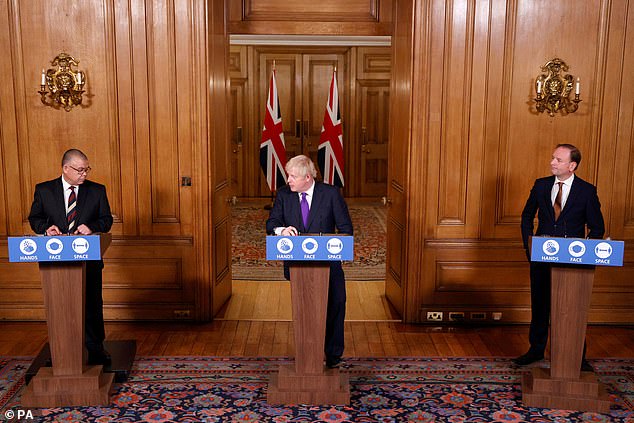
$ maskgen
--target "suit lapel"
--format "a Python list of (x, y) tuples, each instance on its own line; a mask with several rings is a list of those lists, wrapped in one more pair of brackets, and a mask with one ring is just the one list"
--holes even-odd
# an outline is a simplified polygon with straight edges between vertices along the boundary
[(578, 196), (578, 191), (580, 188), (580, 184), (577, 183), (578, 177), (575, 176), (571, 186), (570, 191), (567, 198), (564, 206), (561, 213), (560, 217), (564, 215), (567, 211), (571, 209), (571, 207), (575, 200)]
[(547, 179), (548, 183), (544, 190), (544, 202), (550, 206), (547, 209), (553, 221), (555, 221), (554, 207), (553, 204), (551, 196), (552, 190), (555, 180), (555, 176), (553, 176)]
[(294, 221), (287, 223), (291, 226), (295, 226), (301, 232), (305, 232), (305, 228), (303, 228), (303, 221), (302, 221), (300, 205), (299, 200), (299, 193), (295, 192), (289, 190), (289, 197), (290, 215)]
[(87, 180), (80, 187), (77, 196), (77, 209), (76, 226), (78, 226), (82, 223), (81, 220), (82, 212), (85, 208), (84, 206), (87, 200), (89, 192), (89, 185)]
[(313, 197), (311, 203), (310, 211), (308, 221), (308, 228), (305, 229), (311, 228), (313, 222), (318, 214), (320, 205), (323, 205), (322, 197), (323, 195), (322, 189), (322, 185), (316, 182), (315, 181), (315, 186), (313, 192)]
[(55, 180), (53, 195), (56, 203), (56, 207), (58, 218), (53, 220), (55, 222), (63, 222), (64, 228), (59, 227), (61, 231), (63, 228), (65, 233), (67, 231), (66, 208), (63, 185), (60, 177)]

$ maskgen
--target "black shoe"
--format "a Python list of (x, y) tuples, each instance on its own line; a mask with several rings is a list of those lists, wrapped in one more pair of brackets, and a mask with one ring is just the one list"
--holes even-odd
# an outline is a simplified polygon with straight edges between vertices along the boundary
[(97, 350), (90, 350), (88, 353), (88, 365), (111, 365), (111, 355), (104, 349), (99, 349)]
[(529, 350), (528, 352), (512, 360), (516, 365), (522, 366), (530, 364), (534, 362), (542, 360), (544, 357), (543, 353), (539, 353), (535, 352)]
[(589, 372), (593, 372), (594, 370), (591, 364), (585, 359), (583, 359), (581, 363), (581, 371)]
[(340, 357), (327, 357), (326, 362), (326, 366), (331, 369), (337, 368), (340, 366), (341, 362), (342, 361)]

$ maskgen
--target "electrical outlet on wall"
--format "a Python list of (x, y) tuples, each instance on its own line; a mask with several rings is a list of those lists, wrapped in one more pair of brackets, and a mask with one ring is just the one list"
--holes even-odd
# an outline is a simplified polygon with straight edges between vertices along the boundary
[(427, 312), (427, 320), (430, 321), (442, 321), (443, 319), (443, 312), (439, 312), (435, 311), (437, 312)]

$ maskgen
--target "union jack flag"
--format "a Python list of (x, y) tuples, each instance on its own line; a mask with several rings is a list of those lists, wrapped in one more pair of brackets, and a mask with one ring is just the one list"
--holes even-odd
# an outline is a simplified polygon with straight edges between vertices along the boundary
[(341, 187), (344, 186), (343, 170), (344, 166), (343, 137), (339, 105), (339, 100), (336, 79), (336, 69), (334, 69), (330, 88), (329, 97), (327, 103), (318, 149), (318, 165), (322, 174), (325, 183)]
[(271, 75), (265, 114), (260, 147), (260, 164), (266, 178), (269, 188), (273, 192), (286, 184), (286, 175), (285, 171), (286, 159), (286, 155), (281, 113), (280, 111), (276, 80), (275, 79), (275, 70), (273, 70)]

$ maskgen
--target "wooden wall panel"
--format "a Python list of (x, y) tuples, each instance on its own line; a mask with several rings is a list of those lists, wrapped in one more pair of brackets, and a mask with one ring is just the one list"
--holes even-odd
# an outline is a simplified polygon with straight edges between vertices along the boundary
[(603, 143), (600, 153), (602, 167), (599, 168), (598, 187), (602, 195), (602, 203), (605, 207), (605, 193), (610, 195), (612, 207), (608, 207), (609, 236), (634, 240), (634, 97), (630, 94), (634, 92), (634, 76), (630, 70), (634, 67), (634, 6), (631, 1), (614, 4), (610, 19), (610, 27), (608, 49), (608, 59), (604, 63), (606, 81), (597, 88), (604, 96), (604, 104), (602, 124), (599, 136)]
[(199, 226), (203, 230), (210, 228), (210, 253), (211, 296), (202, 290), (198, 293), (206, 297), (203, 315), (210, 320), (231, 295), (232, 289), (231, 264), (231, 217), (230, 202), (232, 196), (230, 174), (231, 153), (229, 121), (230, 83), (229, 58), (229, 36), (226, 25), (227, 10), (224, 2), (216, 1), (208, 3), (207, 16), (207, 31), (206, 48), (208, 65), (209, 101), (206, 119), (209, 126), (209, 136), (208, 140), (209, 152), (207, 166), (210, 176), (208, 191), (199, 193), (211, 200), (212, 212), (209, 218), (209, 226)]
[[(93, 170), (89, 179), (105, 184), (115, 220), (112, 245), (105, 257), (104, 283), (105, 313), (107, 319), (161, 318), (171, 319), (178, 315), (193, 319), (210, 318), (201, 310), (211, 294), (208, 270), (209, 247), (205, 246), (204, 216), (209, 215), (209, 196), (206, 190), (207, 168), (205, 150), (208, 142), (207, 119), (206, 5), (188, 0), (90, 0), (79, 2), (57, 1), (11, 0), (0, 2), (0, 16), (7, 21), (0, 33), (0, 47), (10, 53), (2, 66), (13, 75), (15, 81), (0, 88), (0, 111), (2, 122), (0, 162), (4, 176), (18, 183), (4, 185), (0, 198), (2, 206), (2, 234), (18, 235), (31, 233), (27, 218), (30, 209), (35, 183), (60, 176), (62, 152), (74, 146), (88, 154)], [(42, 105), (38, 92), (40, 71), (61, 51), (74, 55), (88, 79), (83, 104), (68, 112)], [(0, 304), (0, 318), (41, 319), (43, 315), (37, 268), (21, 264), (4, 264), (5, 270), (0, 275), (0, 297), (6, 300)], [(0, 241), (0, 259), (6, 260), (6, 241)], [(191, 178), (191, 186), (180, 186), (182, 176)], [(226, 26), (220, 18), (220, 26), (225, 30)]]
[(392, 8), (393, 0), (357, 0), (342, 2), (338, 0), (326, 0), (319, 2), (307, 0), (299, 0), (291, 2), (283, 0), (229, 0), (229, 27), (232, 34), (322, 34), (333, 35), (337, 34), (354, 35), (391, 35), (392, 19)]
[(451, 2), (439, 1), (433, 2), (434, 24), (432, 43), (443, 43), (442, 53), (432, 56), (432, 67), (443, 71), (435, 73), (439, 77), (434, 82), (436, 94), (430, 98), (430, 106), (441, 115), (438, 143), (433, 143), (430, 156), (438, 157), (437, 166), (438, 190), (436, 195), (430, 193), (430, 198), (437, 197), (438, 209), (436, 219), (440, 237), (449, 237), (464, 234), (464, 228), (459, 228), (457, 232), (449, 230), (451, 227), (462, 226), (466, 224), (466, 198), (468, 167), (468, 147), (471, 140), (468, 133), (469, 117), (469, 85), (471, 80), (472, 60), (471, 40), (473, 36), (473, 1), (462, 0)]
[[(549, 164), (553, 147), (559, 142), (570, 142), (579, 146), (584, 156), (577, 175), (597, 185), (607, 225), (606, 235), (616, 239), (633, 239), (628, 227), (632, 221), (632, 123), (634, 104), (629, 94), (634, 88), (634, 80), (627, 70), (632, 64), (632, 4), (590, 0), (582, 4), (554, 3), (547, 1), (497, 0), (491, 1), (467, 1), (417, 3), (417, 10), (425, 16), (419, 21), (430, 24), (418, 33), (422, 56), (427, 42), (431, 53), (422, 67), (429, 72), (430, 92), (415, 93), (415, 101), (429, 106), (431, 112), (422, 119), (429, 124), (429, 132), (419, 134), (413, 128), (412, 143), (423, 142), (428, 144), (427, 178), (415, 176), (408, 181), (414, 186), (425, 186), (427, 195), (425, 228), (410, 225), (409, 232), (425, 234), (425, 246), (417, 289), (407, 300), (421, 309), (417, 319), (425, 321), (427, 311), (486, 310), (486, 321), (493, 321), (491, 312), (504, 311), (502, 321), (528, 321), (530, 306), (528, 264), (523, 253), (519, 227), (521, 211), (534, 180), (550, 174)], [(535, 78), (541, 71), (541, 66), (554, 57), (560, 57), (570, 65), (569, 73), (581, 79), (581, 103), (578, 113), (552, 117), (536, 112), (533, 99)], [(634, 322), (634, 290), (628, 282), (634, 264), (626, 260), (624, 268), (598, 269), (590, 317), (595, 322)], [(587, 30), (565, 33), (558, 30), (558, 22)], [(421, 157), (413, 154), (413, 163)]]
[[(19, 171), (20, 186), (10, 193), (11, 200), (21, 203), (19, 214), (10, 216), (11, 221), (22, 221), (24, 233), (30, 233), (30, 228), (25, 219), (29, 212), (35, 183), (60, 176), (61, 153), (72, 146), (82, 149), (92, 161), (93, 172), (90, 177), (111, 187), (118, 186), (119, 161), (110, 152), (116, 150), (117, 134), (108, 94), (113, 92), (112, 80), (106, 76), (112, 71), (111, 63), (112, 41), (111, 9), (105, 3), (93, 1), (77, 9), (73, 3), (60, 1), (47, 3), (28, 1), (10, 1), (8, 7), (13, 20), (11, 24), (12, 34), (10, 50), (14, 59), (14, 76), (16, 80), (15, 105), (18, 115), (18, 128), (20, 167)], [(39, 75), (42, 69), (51, 67), (51, 62), (60, 52), (66, 52), (79, 60), (79, 68), (85, 70), (87, 78), (85, 104), (68, 113), (53, 109), (42, 104), (38, 93)], [(111, 193), (113, 214), (120, 216), (120, 204), (115, 191)], [(83, 25), (90, 21), (94, 25)], [(102, 140), (98, 144), (92, 140)], [(94, 31), (95, 26), (100, 30)]]
[[(419, 256), (409, 255), (408, 251), (416, 251), (414, 243), (422, 241), (421, 236), (411, 244), (407, 234), (410, 216), (414, 219), (420, 219), (420, 215), (411, 213), (411, 203), (420, 205), (422, 190), (416, 190), (417, 195), (409, 195), (411, 178), (409, 160), (410, 154), (416, 153), (419, 158), (424, 156), (423, 152), (415, 147), (412, 140), (417, 135), (411, 128), (418, 123), (418, 119), (412, 119), (420, 110), (414, 100), (419, 89), (421, 81), (425, 81), (426, 75), (417, 73), (419, 61), (426, 57), (415, 49), (414, 23), (419, 17), (416, 10), (416, 5), (410, 2), (396, 1), (394, 9), (395, 23), (392, 41), (392, 70), (390, 90), (390, 119), (388, 154), (389, 159), (386, 203), (388, 207), (387, 218), (386, 277), (385, 293), (388, 299), (406, 321), (416, 319), (419, 302), (418, 295), (413, 294), (418, 288), (418, 281), (410, 278), (409, 266), (416, 266)], [(419, 171), (420, 167), (414, 167), (414, 172)], [(410, 300), (410, 296), (417, 299)]]
[[(173, 188), (178, 178), (178, 143), (176, 121), (177, 106), (176, 102), (177, 98), (176, 94), (178, 78), (175, 53), (176, 53), (175, 38), (171, 33), (174, 27), (175, 13), (171, 1), (159, 0), (146, 3), (146, 23), (148, 42), (148, 65), (150, 120), (153, 124), (150, 131), (150, 140), (149, 156), (152, 211), (151, 223), (174, 223), (179, 220), (177, 191)], [(165, 79), (163, 75), (172, 75)], [(187, 66), (187, 61), (181, 65)]]

